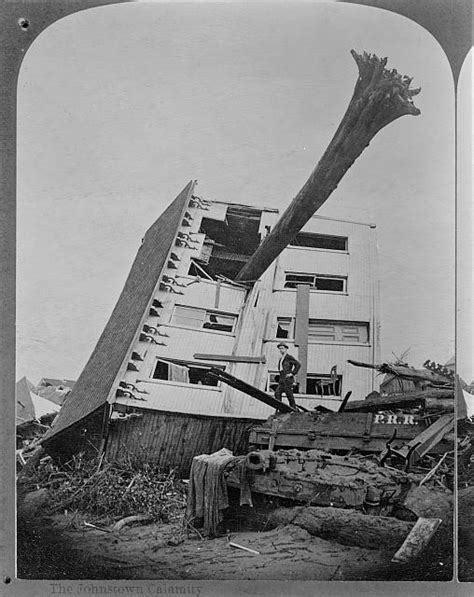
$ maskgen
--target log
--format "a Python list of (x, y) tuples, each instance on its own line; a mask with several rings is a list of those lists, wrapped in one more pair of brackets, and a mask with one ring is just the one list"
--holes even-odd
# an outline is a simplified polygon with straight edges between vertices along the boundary
[(394, 408), (401, 408), (422, 405), (429, 409), (435, 409), (445, 412), (452, 412), (454, 409), (454, 393), (452, 389), (443, 389), (434, 388), (430, 389), (407, 393), (394, 394), (377, 398), (355, 401), (349, 401), (345, 407), (345, 412), (374, 412), (380, 410), (390, 410)]
[(392, 551), (398, 549), (403, 543), (414, 526), (413, 522), (402, 521), (394, 518), (379, 516), (366, 515), (356, 510), (342, 509), (330, 507), (296, 507), (292, 508), (279, 508), (270, 515), (269, 523), (273, 526), (291, 524), (299, 526), (307, 530), (310, 534), (315, 535), (327, 540), (332, 540), (344, 545), (355, 546), (371, 549), (384, 549)]
[(236, 277), (236, 281), (255, 281), (262, 275), (274, 260), (330, 196), (346, 172), (367, 146), (379, 130), (403, 115), (418, 115), (421, 111), (414, 106), (412, 99), (420, 90), (410, 89), (411, 79), (401, 75), (395, 70), (389, 70), (385, 68), (388, 59), (365, 53), (359, 54), (352, 50), (351, 53), (358, 67), (359, 74), (350, 103), (335, 134), (322, 157), (306, 182), (270, 233), (264, 240)]

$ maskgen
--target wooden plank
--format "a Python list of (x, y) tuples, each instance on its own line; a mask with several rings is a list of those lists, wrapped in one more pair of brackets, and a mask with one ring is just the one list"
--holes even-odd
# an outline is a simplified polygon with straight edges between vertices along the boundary
[(300, 393), (306, 394), (307, 389), (308, 345), (309, 302), (310, 296), (310, 286), (306, 284), (297, 284), (296, 309), (295, 336), (295, 344), (298, 348), (298, 356), (301, 366), (296, 378), (300, 385)]
[(265, 355), (258, 356), (236, 355), (228, 355), (205, 353), (195, 353), (193, 358), (197, 360), (214, 361), (234, 362), (241, 363), (256, 363), (254, 364), (266, 363), (266, 359)]
[(401, 546), (394, 555), (391, 561), (401, 564), (407, 563), (411, 560), (420, 555), (426, 547), (438, 528), (442, 520), (437, 518), (419, 518)]
[(392, 450), (401, 457), (406, 458), (413, 448), (417, 457), (420, 458), (429, 452), (435, 445), (441, 441), (445, 434), (454, 428), (454, 415), (448, 414), (442, 416), (434, 423), (417, 435), (416, 437), (399, 449)]
[(223, 371), (212, 367), (209, 372), (210, 376), (220, 380), (234, 388), (253, 397), (262, 402), (281, 412), (294, 412), (297, 410), (283, 402), (276, 399), (271, 396), (238, 378)]

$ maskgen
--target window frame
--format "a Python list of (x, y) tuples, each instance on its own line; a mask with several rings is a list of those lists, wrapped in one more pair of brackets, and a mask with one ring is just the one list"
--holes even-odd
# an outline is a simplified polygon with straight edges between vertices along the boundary
[[(308, 323), (308, 344), (338, 344), (347, 345), (354, 344), (364, 346), (370, 346), (371, 342), (370, 337), (370, 322), (341, 320), (309, 318)], [(295, 323), (297, 318), (282, 316), (276, 318), (276, 328), (274, 340), (285, 340), (294, 341)], [(318, 338), (311, 334), (310, 326), (313, 321), (322, 326), (326, 325), (335, 327), (335, 340), (330, 339)], [(344, 340), (342, 328), (345, 326), (356, 326), (365, 328), (367, 340), (363, 341), (354, 339)], [(288, 336), (279, 336), (278, 333), (279, 324), (283, 319), (286, 323), (290, 319)]]
[[(288, 291), (295, 291), (298, 284), (309, 285), (311, 292), (315, 292), (330, 293), (340, 295), (348, 294), (348, 275), (328, 274), (310, 273), (304, 272), (284, 271), (283, 290)], [(335, 280), (344, 282), (342, 290), (321, 289), (316, 287), (317, 279)], [(287, 280), (288, 276), (300, 276), (313, 279), (312, 283), (307, 280), (297, 281)], [(295, 284), (295, 287), (286, 286), (288, 284)]]
[[(332, 253), (343, 254), (349, 254), (349, 237), (345, 236), (330, 234), (326, 234), (307, 232), (302, 231), (298, 233), (290, 242), (288, 246), (290, 248), (303, 249), (308, 250), (327, 251)], [(320, 247), (305, 245), (293, 244), (293, 241), (297, 241), (297, 237), (310, 237), (315, 238), (334, 239), (341, 240), (345, 241), (345, 249), (337, 249), (325, 247)]]
[[(154, 361), (150, 376), (150, 379), (141, 381), (148, 381), (175, 385), (179, 385), (185, 387), (193, 387), (217, 390), (221, 390), (221, 382), (219, 381), (214, 385), (193, 383), (189, 381), (189, 383), (167, 379), (159, 378), (154, 376), (156, 370), (159, 362), (174, 364), (191, 369), (208, 369), (212, 367), (225, 371), (226, 367), (225, 365), (196, 362), (157, 356)], [(169, 368), (168, 370), (168, 376), (169, 374)]]
[[(322, 399), (338, 398), (342, 398), (343, 375), (340, 373), (337, 374), (337, 386), (338, 394), (324, 394), (322, 395), (316, 392), (314, 393), (301, 393), (299, 390), (299, 382), (296, 380), (297, 389), (294, 389), (295, 396), (308, 397), (306, 398), (315, 399), (318, 397)], [(279, 375), (278, 371), (268, 370), (265, 389), (266, 392), (274, 392), (274, 388), (270, 387), (279, 383), (274, 380), (274, 376)], [(307, 373), (307, 380), (312, 379), (319, 379), (323, 381), (329, 381), (331, 377), (330, 374), (314, 373)]]
[[(235, 335), (239, 315), (235, 313), (231, 313), (222, 311), (191, 306), (179, 304), (175, 304), (169, 321), (170, 326), (193, 330), (196, 331), (200, 331), (230, 335)], [(177, 315), (177, 309), (188, 309), (202, 314), (201, 326), (186, 325), (185, 323), (176, 323), (174, 320)], [(233, 323), (231, 331), (218, 329), (205, 325), (209, 323), (209, 319), (212, 315), (227, 319), (232, 319)], [(226, 325), (217, 323), (214, 325)]]

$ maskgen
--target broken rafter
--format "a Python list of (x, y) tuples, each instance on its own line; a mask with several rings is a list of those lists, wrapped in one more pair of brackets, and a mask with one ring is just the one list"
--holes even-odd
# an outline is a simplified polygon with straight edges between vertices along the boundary
[(431, 384), (441, 385), (449, 387), (453, 387), (453, 382), (433, 372), (429, 372), (428, 370), (418, 370), (407, 366), (395, 365), (388, 363), (383, 363), (379, 365), (355, 361), (355, 360), (348, 359), (348, 363), (354, 366), (358, 367), (375, 369), (381, 373), (390, 374), (398, 377), (415, 381), (425, 381), (433, 383)]
[(357, 63), (359, 74), (349, 106), (336, 132), (324, 154), (309, 178), (273, 229), (239, 273), (236, 280), (241, 281), (258, 279), (274, 260), (328, 198), (344, 175), (379, 130), (403, 115), (418, 115), (421, 111), (413, 105), (412, 97), (418, 93), (420, 89), (410, 89), (411, 79), (401, 75), (395, 70), (386, 69), (387, 58), (381, 59), (372, 54), (358, 54), (352, 49), (351, 53)]

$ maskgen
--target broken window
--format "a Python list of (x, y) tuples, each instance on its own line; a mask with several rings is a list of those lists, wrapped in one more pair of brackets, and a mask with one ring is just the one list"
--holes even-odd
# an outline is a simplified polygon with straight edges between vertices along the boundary
[(206, 270), (212, 278), (221, 275), (233, 280), (260, 244), (261, 239), (259, 231), (260, 226), (261, 210), (239, 205), (228, 205), (225, 219), (221, 221), (203, 217), (201, 224), (200, 232), (206, 235), (205, 246), (199, 259), (206, 264)]
[(197, 329), (205, 329), (230, 333), (234, 331), (235, 326), (237, 319), (237, 315), (221, 313), (220, 312), (184, 306), (176, 305), (172, 316), (171, 323), (174, 324)]
[[(296, 379), (293, 388), (295, 394), (318, 395), (322, 397), (325, 396), (341, 396), (342, 380), (342, 375), (337, 374), (335, 378), (328, 374), (321, 374), (311, 373), (307, 375), (306, 392), (300, 391), (300, 384)], [(269, 372), (267, 380), (266, 392), (274, 392), (278, 386), (279, 374), (276, 372)]]
[(307, 375), (307, 383), (306, 394), (310, 395), (331, 396), (341, 396), (342, 380), (342, 375), (336, 375), (335, 378), (328, 374), (316, 374), (312, 373)]
[(152, 376), (153, 379), (198, 385), (212, 386), (214, 387), (218, 386), (219, 381), (207, 374), (211, 366), (224, 370), (226, 367), (220, 366), (189, 362), (172, 359), (157, 359), (157, 361)]
[(321, 274), (290, 273), (286, 273), (285, 278), (284, 288), (296, 288), (298, 284), (309, 284), (311, 288), (319, 291), (342, 292), (346, 292), (347, 282), (347, 277)]
[(293, 337), (293, 318), (277, 318), (277, 326), (276, 337), (282, 339), (287, 339)]
[(298, 233), (290, 243), (291, 246), (295, 246), (341, 251), (347, 252), (348, 242), (348, 237), (308, 233)]
[[(275, 391), (278, 386), (279, 378), (279, 373), (277, 372), (269, 372), (268, 374), (266, 391), (273, 392)], [(295, 380), (295, 382), (293, 386), (294, 393), (299, 393), (299, 384), (300, 383)]]
[[(315, 319), (309, 319), (308, 326), (308, 342), (315, 342), (369, 343), (369, 322), (358, 322)], [(278, 317), (277, 321), (276, 338), (283, 339), (293, 339), (294, 335), (294, 318)]]

